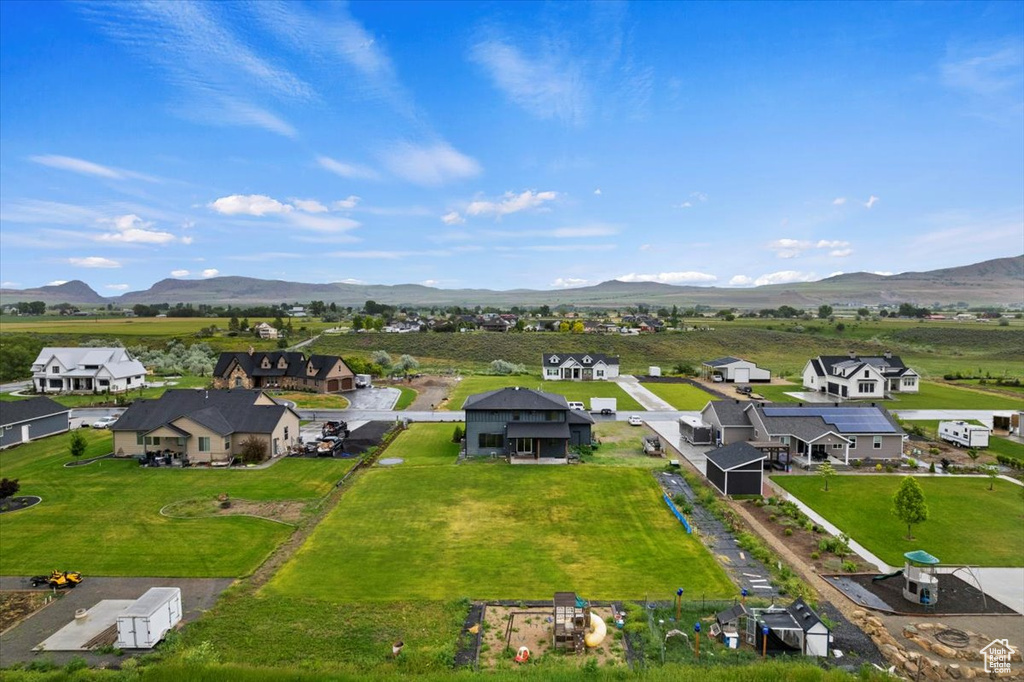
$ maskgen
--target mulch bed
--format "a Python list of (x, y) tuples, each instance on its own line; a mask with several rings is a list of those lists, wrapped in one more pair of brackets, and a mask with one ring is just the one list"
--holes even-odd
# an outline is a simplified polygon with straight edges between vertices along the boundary
[(39, 504), (43, 498), (36, 496), (20, 496), (5, 499), (0, 505), (0, 513), (5, 513), (23, 510)]
[(844, 575), (844, 577), (856, 583), (881, 599), (899, 613), (919, 615), (966, 614), (1015, 614), (1016, 612), (990, 596), (983, 600), (982, 594), (977, 587), (952, 574), (940, 574), (939, 580), (938, 602), (928, 611), (923, 605), (910, 602), (902, 596), (903, 576), (873, 583), (872, 578), (876, 573)]

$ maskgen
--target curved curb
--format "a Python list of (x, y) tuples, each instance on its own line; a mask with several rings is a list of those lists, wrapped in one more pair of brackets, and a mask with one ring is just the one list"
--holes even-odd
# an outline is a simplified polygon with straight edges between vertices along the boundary
[(27, 495), (23, 496), (20, 496), (20, 498), (32, 498), (36, 500), (27, 506), (17, 508), (19, 509), (0, 510), (0, 514), (5, 514), (14, 513), (31, 509), (38, 505), (42, 502), (42, 498), (40, 496), (32, 495)]
[(183, 517), (170, 514), (165, 512), (166, 508), (176, 503), (170, 503), (159, 509), (159, 513), (162, 517), (179, 520), (186, 520), (233, 517), (244, 517), (258, 519), (280, 524), (290, 527), (297, 527), (297, 524), (287, 522), (267, 517), (251, 514), (246, 514), (242, 513), (236, 514), (212, 514), (200, 516)]
[(61, 465), (66, 468), (73, 468), (87, 465), (100, 460), (114, 457), (114, 453), (112, 452), (107, 454), (85, 460), (71, 461)]

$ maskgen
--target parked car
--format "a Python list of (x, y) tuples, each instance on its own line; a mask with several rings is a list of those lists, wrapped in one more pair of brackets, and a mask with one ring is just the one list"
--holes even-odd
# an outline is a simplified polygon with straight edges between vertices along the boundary
[(750, 395), (752, 392), (752, 387), (744, 385), (740, 385), (735, 387), (736, 392), (742, 395)]
[(570, 410), (585, 410), (585, 406), (583, 402), (575, 401), (571, 401), (567, 403)]
[(322, 427), (322, 436), (336, 436), (345, 437), (348, 433), (347, 423), (344, 421), (326, 421)]
[(712, 381), (716, 383), (719, 383), (724, 381), (724, 377), (722, 375), (718, 374), (714, 374), (713, 376), (712, 374)]
[(642, 418), (638, 415), (631, 415), (628, 419), (628, 423), (633, 426), (641, 426), (643, 422), (642, 423)]
[(108, 428), (120, 418), (114, 414), (110, 416), (106, 416), (99, 419), (92, 423), (92, 428), (100, 429), (104, 429)]

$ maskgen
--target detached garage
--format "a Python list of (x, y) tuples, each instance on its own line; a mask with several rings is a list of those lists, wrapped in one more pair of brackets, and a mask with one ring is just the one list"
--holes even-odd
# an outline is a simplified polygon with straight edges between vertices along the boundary
[(709, 380), (716, 376), (720, 376), (722, 381), (739, 383), (762, 382), (769, 382), (771, 378), (771, 371), (764, 369), (758, 368), (755, 363), (738, 358), (729, 356), (702, 363), (702, 375)]
[(70, 409), (57, 403), (48, 397), (39, 397), (30, 399), (0, 403), (0, 449), (48, 436), (68, 431), (70, 424)]
[(760, 495), (762, 491), (763, 465), (766, 455), (746, 442), (738, 442), (706, 453), (706, 476), (711, 483), (725, 495)]

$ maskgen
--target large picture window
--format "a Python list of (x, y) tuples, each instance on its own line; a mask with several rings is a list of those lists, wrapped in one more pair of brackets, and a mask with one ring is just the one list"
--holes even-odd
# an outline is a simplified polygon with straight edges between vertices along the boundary
[(210, 443), (210, 438), (201, 436), (198, 438), (199, 450), (201, 452), (210, 452), (211, 448)]
[(503, 436), (500, 434), (482, 433), (479, 434), (478, 443), (480, 448), (501, 448), (503, 445)]

